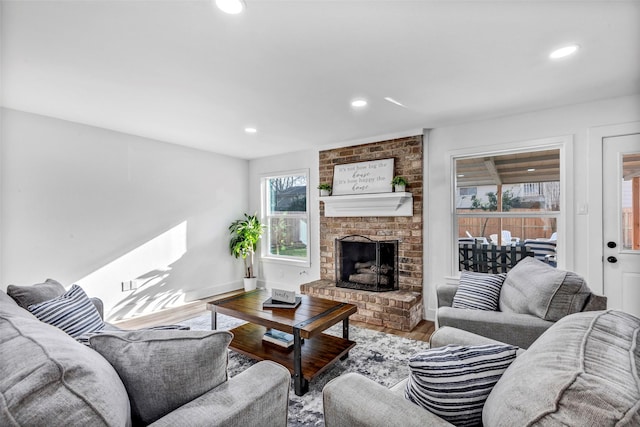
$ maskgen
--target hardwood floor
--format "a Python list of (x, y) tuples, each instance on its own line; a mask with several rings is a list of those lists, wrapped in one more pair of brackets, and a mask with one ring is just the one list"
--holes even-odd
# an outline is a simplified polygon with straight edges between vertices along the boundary
[(412, 331), (400, 331), (393, 329), (368, 324), (360, 322), (350, 322), (350, 324), (356, 326), (386, 333), (392, 334), (406, 338), (415, 340), (428, 342), (431, 336), (435, 330), (435, 326), (434, 322), (422, 319)]
[[(235, 291), (213, 297), (191, 302), (180, 307), (167, 309), (147, 315), (141, 316), (135, 318), (113, 322), (113, 324), (124, 329), (135, 329), (176, 323), (205, 314), (211, 314), (206, 308), (206, 303), (215, 300), (241, 293), (243, 291)], [(422, 320), (412, 331), (408, 332), (368, 324), (360, 322), (351, 321), (350, 324), (356, 326), (399, 336), (410, 339), (428, 342), (431, 335), (435, 330), (435, 323), (427, 320)]]

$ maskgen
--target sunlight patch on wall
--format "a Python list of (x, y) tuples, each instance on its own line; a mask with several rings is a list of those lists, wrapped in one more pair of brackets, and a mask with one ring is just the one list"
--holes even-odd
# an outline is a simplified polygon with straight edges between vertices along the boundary
[[(76, 282), (83, 287), (89, 296), (97, 296), (103, 300), (106, 314), (127, 306), (127, 311), (138, 314), (163, 307), (169, 304), (182, 303), (185, 296), (175, 290), (168, 292), (162, 289), (171, 271), (171, 265), (181, 258), (187, 251), (187, 222), (185, 221), (172, 228), (127, 253)], [(122, 282), (134, 281), (137, 290), (122, 292)]]

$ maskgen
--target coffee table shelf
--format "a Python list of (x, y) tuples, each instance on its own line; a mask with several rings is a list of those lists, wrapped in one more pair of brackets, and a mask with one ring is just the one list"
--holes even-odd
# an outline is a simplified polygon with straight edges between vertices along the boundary
[[(235, 335), (229, 347), (235, 351), (257, 360), (269, 360), (274, 361), (286, 367), (294, 375), (294, 354), (293, 347), (285, 348), (263, 341), (262, 338), (267, 328), (256, 324), (247, 323), (230, 330)], [(346, 355), (356, 344), (355, 342), (323, 333), (304, 341), (301, 347), (302, 353), (302, 372), (305, 379), (310, 381), (338, 359)]]

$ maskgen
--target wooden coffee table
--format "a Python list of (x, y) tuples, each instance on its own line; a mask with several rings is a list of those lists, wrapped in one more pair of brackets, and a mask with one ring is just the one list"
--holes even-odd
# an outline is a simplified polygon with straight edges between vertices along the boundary
[[(271, 296), (268, 290), (258, 289), (207, 303), (207, 309), (212, 310), (212, 330), (217, 329), (217, 312), (250, 322), (230, 330), (235, 335), (229, 347), (235, 351), (257, 360), (270, 360), (281, 364), (289, 369), (293, 376), (295, 394), (300, 396), (307, 392), (310, 381), (338, 359), (346, 359), (349, 351), (356, 343), (348, 339), (349, 329), (349, 316), (357, 312), (356, 305), (302, 295), (302, 302), (296, 309), (262, 309), (262, 303)], [(294, 334), (294, 345), (290, 348), (285, 348), (263, 341), (262, 338), (268, 327)], [(341, 321), (343, 322), (343, 338), (321, 333), (326, 329)]]

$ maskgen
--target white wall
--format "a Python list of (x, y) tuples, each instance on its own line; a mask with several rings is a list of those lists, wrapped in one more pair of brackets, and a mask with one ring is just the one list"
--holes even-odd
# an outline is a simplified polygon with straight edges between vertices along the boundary
[(319, 158), (317, 150), (308, 150), (282, 155), (273, 156), (250, 161), (249, 176), (250, 212), (260, 212), (261, 195), (260, 184), (261, 175), (304, 169), (309, 169), (309, 180), (308, 184), (310, 197), (308, 201), (310, 212), (309, 237), (310, 267), (304, 267), (273, 261), (260, 261), (258, 275), (260, 284), (270, 288), (284, 289), (298, 292), (300, 284), (320, 279), (319, 226), (319, 204), (317, 187), (319, 178)]
[[(426, 280), (425, 290), (427, 317), (432, 319), (436, 307), (435, 298), (435, 286), (446, 281), (446, 277), (457, 274), (451, 267), (453, 236), (451, 215), (450, 196), (452, 176), (447, 171), (451, 152), (467, 148), (500, 147), (508, 149), (513, 143), (553, 137), (570, 136), (573, 140), (573, 159), (574, 167), (572, 179), (573, 185), (571, 196), (574, 214), (568, 219), (568, 224), (573, 226), (573, 253), (568, 254), (567, 266), (585, 277), (593, 292), (602, 292), (602, 278), (590, 274), (589, 258), (592, 251), (599, 250), (601, 243), (593, 241), (589, 215), (602, 208), (600, 200), (589, 200), (588, 180), (590, 159), (601, 156), (601, 152), (589, 152), (589, 129), (595, 127), (610, 124), (631, 122), (640, 120), (640, 95), (632, 96), (574, 105), (531, 113), (447, 127), (432, 129), (429, 134), (425, 167), (425, 176), (429, 180), (425, 209), (429, 219), (427, 237), (429, 254), (425, 264)], [(577, 206), (588, 208), (587, 215), (578, 214)]]
[[(247, 161), (56, 119), (5, 109), (1, 111), (3, 128), (1, 149), (2, 205), (0, 282), (5, 289), (8, 284), (27, 285), (52, 277), (67, 286), (77, 282), (91, 295), (104, 299), (110, 321), (242, 287), (242, 263), (228, 254), (228, 225), (248, 209), (249, 165)], [(121, 282), (135, 279), (141, 287), (136, 291), (121, 292)]]

